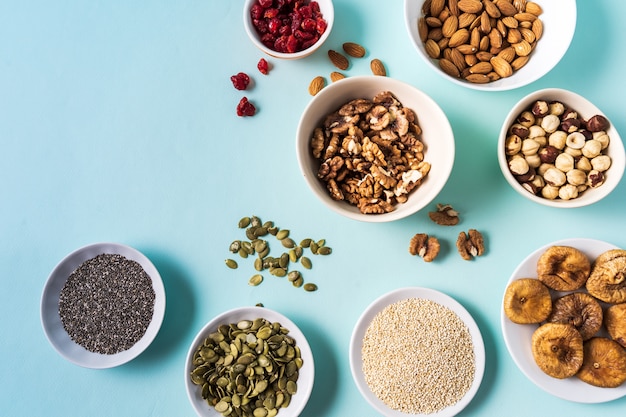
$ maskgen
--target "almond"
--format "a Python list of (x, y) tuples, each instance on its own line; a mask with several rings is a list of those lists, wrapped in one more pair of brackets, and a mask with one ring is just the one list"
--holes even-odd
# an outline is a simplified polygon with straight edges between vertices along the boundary
[(325, 86), (325, 79), (321, 76), (316, 76), (310, 83), (308, 89), (310, 95), (314, 96), (322, 90)]
[(442, 70), (447, 74), (455, 78), (459, 78), (460, 74), (459, 70), (453, 62), (447, 59), (440, 59), (439, 61), (439, 65)]
[(528, 56), (519, 56), (511, 62), (511, 65), (512, 69), (516, 71), (523, 67), (529, 61), (530, 57)]
[(477, 63), (469, 68), (470, 73), (475, 74), (487, 74), (493, 70), (493, 69), (492, 65), (488, 62), (487, 62), (482, 61)]
[(523, 12), (521, 13), (517, 13), (513, 16), (519, 21), (522, 22), (526, 21), (531, 22), (537, 19), (537, 16), (531, 13)]
[(345, 56), (338, 52), (334, 50), (329, 50), (328, 52), (328, 56), (334, 66), (342, 70), (346, 70), (347, 69), (349, 65), (349, 61), (348, 60)]
[(491, 82), (491, 79), (485, 74), (477, 73), (473, 73), (468, 75), (465, 77), (465, 80), (478, 84), (485, 84)]
[(418, 32), (420, 38), (423, 43), (427, 40), (429, 29), (426, 23), (426, 19), (424, 17), (420, 17), (417, 24)]
[(438, 44), (434, 40), (430, 39), (428, 39), (424, 45), (426, 52), (430, 58), (435, 59), (439, 58), (440, 52), (440, 48)]
[(459, 0), (458, 3), (458, 8), (462, 11), (468, 13), (472, 13), (476, 14), (482, 11), (483, 7), (483, 3), (479, 0)]
[(531, 2), (527, 2), (525, 10), (526, 13), (530, 13), (536, 16), (540, 16), (543, 12), (542, 7), (538, 4), (534, 2), (530, 1)]
[(531, 30), (534, 32), (536, 40), (538, 40), (542, 37), (543, 31), (543, 23), (540, 19), (536, 19), (536, 20), (532, 22), (532, 25)]
[(484, 7), (489, 16), (493, 18), (499, 18), (501, 17), (501, 13), (500, 11), (494, 3), (490, 0), (483, 0)]
[(458, 26), (458, 17), (453, 15), (451, 15), (443, 22), (442, 29), (442, 33), (444, 37), (451, 37), (453, 33), (457, 32)]
[(366, 51), (364, 47), (356, 43), (351, 42), (347, 42), (342, 45), (343, 49), (348, 55), (352, 57), (359, 58), (363, 57), (365, 55)]
[(498, 56), (495, 56), (491, 58), (490, 62), (494, 70), (500, 77), (505, 78), (511, 76), (513, 72), (511, 65), (504, 59)]
[(430, 6), (430, 14), (433, 16), (438, 16), (444, 9), (446, 1), (444, 0), (432, 0)]
[(335, 82), (345, 78), (345, 75), (339, 72), (334, 71), (330, 73), (330, 78), (332, 82)]
[(497, 55), (505, 60), (510, 63), (516, 58), (516, 53), (514, 48), (512, 47), (507, 47), (503, 49), (497, 54)]
[(518, 11), (515, 6), (511, 3), (507, 1), (498, 1), (496, 5), (497, 7), (500, 11), (502, 15), (507, 16), (512, 16), (519, 12)]
[(459, 17), (458, 19), (459, 23), (458, 22), (459, 28), (463, 28), (468, 27), (476, 20), (477, 16), (476, 14), (470, 13), (462, 13)]
[(449, 46), (449, 47), (453, 48), (463, 44), (467, 43), (470, 37), (470, 33), (467, 29), (463, 28), (458, 30), (450, 37)]
[(478, 48), (471, 44), (463, 44), (456, 47), (456, 49), (460, 52), (465, 55), (474, 54), (478, 51)]
[(531, 53), (533, 48), (532, 47), (530, 43), (529, 43), (525, 40), (521, 40), (521, 41), (512, 45), (515, 50), (516, 54), (519, 56), (527, 56)]
[(374, 75), (381, 76), (385, 76), (387, 75), (385, 67), (383, 63), (378, 59), (373, 59), (370, 63), (371, 70)]

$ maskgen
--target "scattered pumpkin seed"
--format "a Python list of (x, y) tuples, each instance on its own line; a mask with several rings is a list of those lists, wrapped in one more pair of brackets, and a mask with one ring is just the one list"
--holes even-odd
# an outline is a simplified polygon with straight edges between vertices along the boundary
[(309, 248), (313, 254), (317, 254), (319, 249), (319, 246), (317, 242), (312, 241), (310, 244)]
[(260, 274), (254, 274), (249, 280), (249, 285), (254, 286), (258, 286), (263, 280), (263, 276)]
[(300, 246), (304, 248), (309, 248), (310, 245), (312, 241), (313, 240), (309, 238), (305, 238), (300, 242)]
[(230, 259), (226, 259), (225, 262), (226, 266), (232, 269), (236, 269), (238, 266), (237, 262), (235, 260), (228, 258)]
[(262, 225), (262, 223), (259, 217), (257, 216), (251, 216), (250, 221), (250, 226), (257, 227), (263, 226)]
[(277, 232), (276, 237), (278, 240), (282, 240), (288, 237), (290, 233), (290, 230), (286, 229), (281, 229), (281, 230)]
[(316, 284), (312, 283), (305, 283), (303, 287), (305, 291), (312, 292), (317, 290), (318, 288)]
[(301, 287), (304, 283), (304, 280), (301, 276), (292, 281), (292, 285), (297, 288)]
[(238, 225), (239, 228), (245, 228), (249, 226), (251, 221), (250, 217), (244, 217), (239, 220)]
[(283, 253), (279, 259), (279, 266), (283, 268), (287, 268), (289, 264), (290, 259), (288, 253)]
[(239, 249), (238, 253), (241, 258), (247, 258), (249, 254), (248, 253), (243, 247)]
[(260, 271), (264, 270), (263, 269), (263, 262), (262, 258), (258, 257), (260, 258), (256, 258), (254, 262), (254, 266), (255, 270)]
[(306, 256), (302, 256), (300, 260), (300, 262), (304, 268), (309, 269), (313, 268), (312, 267), (312, 263), (311, 260), (307, 257)]
[(294, 281), (301, 276), (301, 273), (297, 270), (293, 270), (288, 273), (287, 277), (290, 282), (292, 282)]
[(329, 247), (325, 246), (318, 248), (318, 254), (321, 255), (329, 255), (332, 251), (333, 250)]
[(229, 250), (234, 253), (237, 253), (241, 247), (241, 242), (240, 240), (236, 240), (232, 242), (229, 247)]
[(321, 239), (316, 242), (318, 246), (318, 247), (322, 247), (325, 246), (326, 241), (325, 239)]

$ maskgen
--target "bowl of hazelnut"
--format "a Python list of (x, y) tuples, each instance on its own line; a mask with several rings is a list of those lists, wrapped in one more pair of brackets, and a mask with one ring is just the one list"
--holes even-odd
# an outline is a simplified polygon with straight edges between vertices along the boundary
[(454, 164), (455, 150), (454, 136), (448, 119), (437, 103), (422, 91), (402, 81), (382, 76), (356, 76), (340, 80), (325, 87), (313, 97), (302, 113), (296, 133), (297, 160), (306, 183), (317, 198), (330, 209), (349, 218), (366, 222), (388, 222), (412, 215), (433, 201), (447, 182)]
[(590, 101), (576, 93), (562, 89), (551, 88), (536, 91), (524, 97), (512, 108), (501, 127), (498, 143), (498, 157), (501, 170), (508, 183), (521, 195), (535, 202), (552, 207), (569, 208), (586, 206), (598, 202), (614, 190), (623, 176), (625, 165), (624, 145), (616, 129), (605, 114)]
[(332, 0), (246, 0), (244, 5), (243, 14), (244, 27), (247, 34), (255, 46), (268, 55), (280, 59), (299, 59), (311, 55), (322, 45), (329, 36), (334, 22), (334, 9)]
[(577, 17), (576, 0), (551, 1), (543, 0), (469, 0), (465, 1), (451, 0), (404, 0), (405, 24), (411, 41), (418, 53), (429, 67), (446, 79), (458, 85), (468, 88), (487, 91), (499, 91), (515, 89), (536, 81), (555, 67), (568, 50), (574, 35)]

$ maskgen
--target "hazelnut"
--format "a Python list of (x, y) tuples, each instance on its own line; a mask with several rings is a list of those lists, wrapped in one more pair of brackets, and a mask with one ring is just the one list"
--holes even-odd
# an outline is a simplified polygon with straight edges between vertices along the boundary
[(538, 154), (534, 154), (532, 155), (528, 155), (524, 157), (531, 168), (536, 168), (540, 166), (542, 162)]
[(586, 123), (588, 131), (595, 132), (606, 130), (609, 126), (609, 122), (607, 118), (601, 115), (593, 115)]
[(549, 113), (554, 115), (559, 116), (563, 114), (565, 110), (564, 104), (560, 102), (556, 101), (549, 104)]
[(511, 134), (519, 136), (522, 139), (526, 139), (529, 134), (529, 128), (519, 123), (518, 123), (511, 125), (510, 132)]
[(556, 148), (560, 150), (564, 149), (566, 144), (567, 135), (565, 132), (561, 131), (556, 131), (552, 133), (551, 133), (548, 138), (548, 143)]
[(593, 139), (598, 141), (601, 143), (602, 147), (603, 150), (607, 148), (610, 142), (610, 139), (608, 135), (605, 131), (600, 131), (598, 132), (593, 132), (592, 137)]
[(550, 163), (542, 163), (537, 169), (537, 174), (541, 176), (544, 176), (546, 171), (551, 168), (555, 168), (554, 164)]
[(545, 137), (546, 132), (538, 125), (533, 125), (528, 128), (529, 129), (529, 133), (528, 138)]
[(576, 132), (580, 127), (581, 123), (579, 119), (569, 118), (570, 119), (565, 119), (561, 124), (561, 130), (566, 131), (564, 132), (569, 133)]
[(546, 183), (553, 186), (558, 187), (562, 186), (566, 181), (566, 176), (564, 172), (556, 168), (550, 168), (544, 173), (543, 177)]
[(593, 171), (590, 171), (587, 177), (587, 185), (592, 188), (596, 188), (604, 183), (604, 175), (602, 172), (595, 170), (591, 170)]
[(570, 169), (566, 174), (567, 182), (570, 184), (577, 186), (585, 184), (587, 180), (587, 175), (584, 171), (577, 169)]
[(586, 140), (584, 135), (582, 133), (578, 132), (575, 132), (568, 134), (566, 138), (566, 146), (571, 148), (574, 149), (582, 149), (584, 145)]
[(574, 169), (574, 157), (566, 153), (560, 153), (556, 158), (554, 162), (555, 168), (565, 173), (573, 169)]
[(594, 139), (592, 139), (587, 141), (586, 140), (585, 144), (582, 149), (582, 153), (585, 157), (589, 158), (593, 158), (601, 154), (602, 148), (602, 144), (598, 141)]
[(519, 124), (520, 124), (528, 128), (529, 127), (535, 124), (535, 117), (533, 113), (529, 111), (524, 111), (519, 115), (517, 120)]
[(561, 123), (559, 119), (556, 115), (549, 114), (544, 117), (541, 122), (541, 126), (547, 133), (551, 133), (557, 130)]
[(563, 151), (563, 152), (568, 154), (574, 157), (574, 158), (578, 158), (582, 156), (582, 150), (569, 147), (566, 147)]
[(509, 162), (509, 168), (512, 174), (517, 176), (526, 174), (530, 168), (527, 161), (521, 157), (513, 157)]
[(592, 167), (590, 161), (587, 157), (583, 156), (581, 156), (576, 162), (575, 168), (583, 171), (588, 172), (592, 170)]
[(529, 167), (528, 171), (525, 174), (516, 176), (517, 181), (521, 183), (525, 183), (531, 181), (535, 178), (535, 170), (533, 167)]
[(547, 199), (553, 200), (557, 198), (559, 194), (559, 187), (554, 186), (550, 185), (545, 185), (541, 190), (541, 196)]
[(578, 197), (578, 190), (577, 186), (571, 184), (567, 184), (559, 188), (559, 190), (558, 194), (560, 199), (565, 200), (569, 200)]
[(538, 154), (542, 162), (551, 164), (555, 162), (556, 158), (560, 153), (559, 149), (551, 145), (547, 145), (539, 150)]
[(515, 135), (511, 135), (507, 137), (505, 145), (506, 150), (505, 151), (507, 155), (511, 156), (516, 154), (520, 152), (521, 150), (522, 144), (522, 140), (519, 136)]
[(607, 155), (600, 155), (590, 160), (593, 169), (602, 172), (608, 170), (611, 164), (611, 158)]
[(561, 120), (563, 121), (569, 119), (578, 119), (578, 114), (575, 110), (571, 109), (566, 109), (561, 116)]
[(532, 114), (536, 116), (543, 117), (548, 114), (550, 110), (550, 106), (548, 104), (545, 100), (537, 100), (533, 105), (532, 110)]
[(527, 156), (530, 155), (535, 155), (539, 151), (539, 147), (540, 147), (539, 143), (532, 139), (526, 139), (522, 141), (522, 146), (521, 150), (523, 154)]

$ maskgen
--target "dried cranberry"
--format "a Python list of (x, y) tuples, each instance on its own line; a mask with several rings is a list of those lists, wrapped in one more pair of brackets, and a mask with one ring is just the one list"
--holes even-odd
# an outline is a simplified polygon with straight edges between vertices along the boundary
[(262, 58), (258, 61), (257, 66), (258, 69), (262, 74), (267, 75), (269, 72), (269, 65), (267, 61), (263, 58)]
[(272, 7), (273, 0), (259, 0), (258, 3), (261, 7), (265, 8), (269, 8)]
[(238, 90), (244, 90), (248, 87), (250, 80), (249, 76), (246, 73), (240, 72), (239, 73), (230, 77), (231, 81), (232, 82), (234, 87)]
[(240, 101), (237, 106), (237, 115), (240, 116), (251, 116), (255, 115), (256, 111), (255, 107), (252, 103), (248, 101), (247, 97), (243, 97)]

